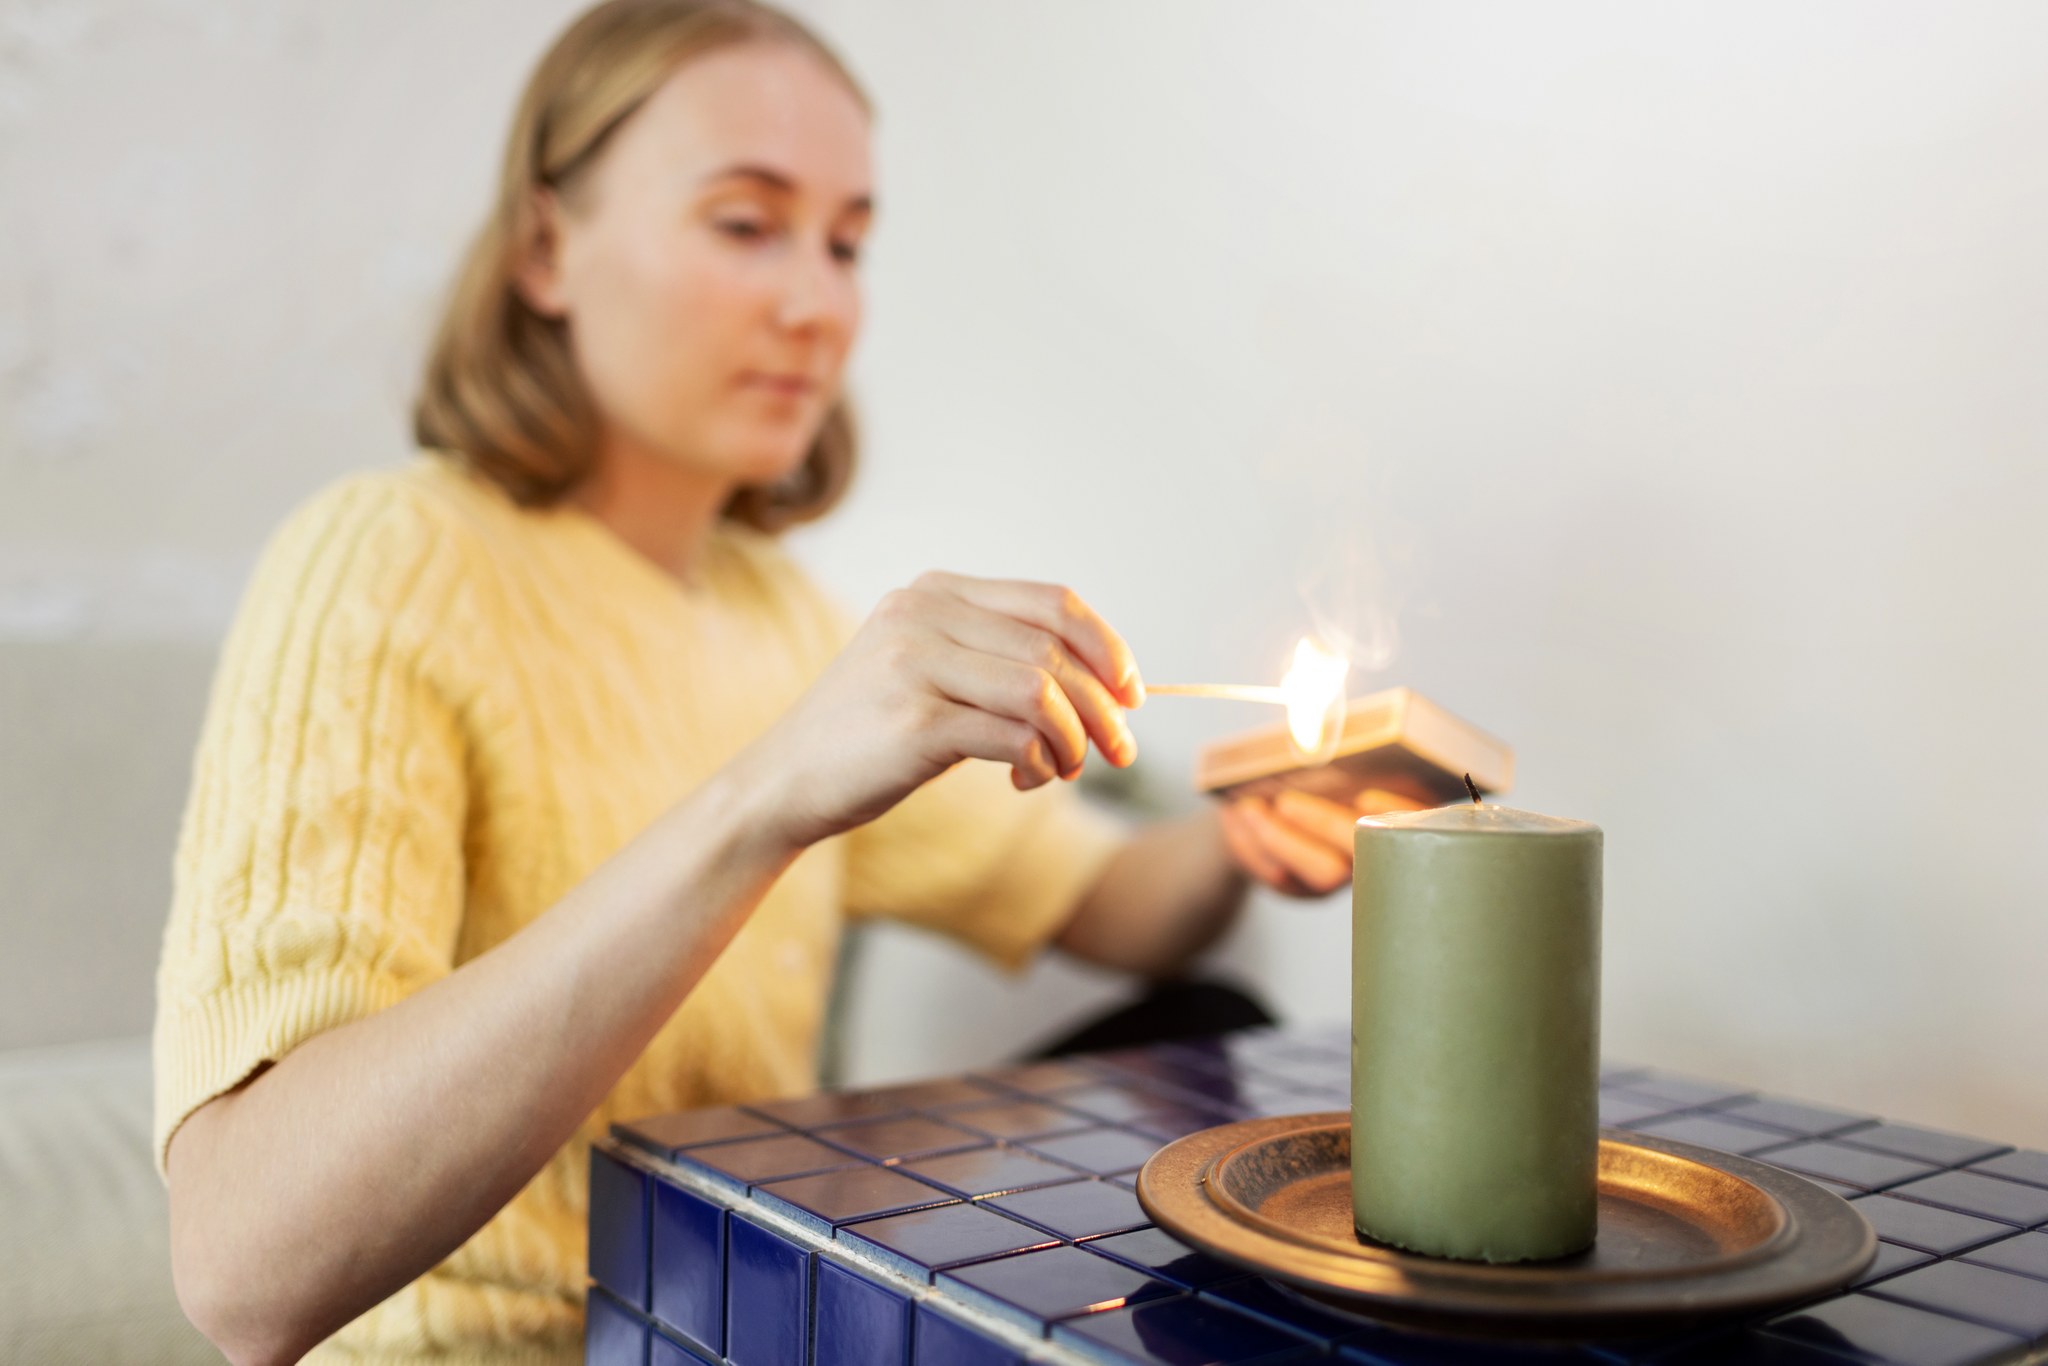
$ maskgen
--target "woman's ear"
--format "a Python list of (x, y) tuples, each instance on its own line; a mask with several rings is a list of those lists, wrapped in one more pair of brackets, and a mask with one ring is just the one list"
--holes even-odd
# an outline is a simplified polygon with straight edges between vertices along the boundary
[(558, 196), (549, 188), (536, 188), (520, 221), (512, 251), (511, 281), (522, 299), (539, 316), (559, 320), (567, 311), (561, 268), (561, 227), (562, 209)]

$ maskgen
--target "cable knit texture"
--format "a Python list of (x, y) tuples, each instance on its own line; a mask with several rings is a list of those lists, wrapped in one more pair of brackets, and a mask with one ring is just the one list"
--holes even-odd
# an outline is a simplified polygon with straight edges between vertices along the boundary
[[(314, 1034), (396, 1003), (518, 931), (771, 724), (843, 645), (849, 622), (770, 538), (729, 526), (712, 536), (703, 582), (686, 589), (578, 509), (526, 510), (453, 462), (429, 452), (401, 468), (356, 474), (319, 492), (294, 512), (266, 545), (223, 650), (195, 759), (158, 979), (155, 1138), (159, 1167), (175, 1128), (195, 1109)], [(804, 853), (570, 1144), (449, 1260), (337, 1334), (315, 1358), (404, 1362), (580, 1360), (589, 1142), (617, 1118), (812, 1090), (820, 1024), (844, 916), (885, 915), (948, 933), (1013, 971), (1045, 944), (1116, 849), (1121, 833), (1059, 784), (1020, 796), (997, 765), (969, 761), (926, 786), (881, 820)]]

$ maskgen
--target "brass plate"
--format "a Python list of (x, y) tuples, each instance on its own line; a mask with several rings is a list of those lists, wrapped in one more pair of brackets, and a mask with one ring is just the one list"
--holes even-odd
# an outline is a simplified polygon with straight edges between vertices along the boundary
[(1867, 1221), (1847, 1202), (1809, 1181), (1756, 1161), (1650, 1135), (1603, 1129), (1600, 1143), (1598, 1237), (1590, 1251), (1552, 1261), (1496, 1265), (1423, 1256), (1362, 1239), (1352, 1225), (1349, 1112), (1337, 1111), (1241, 1121), (1190, 1134), (1157, 1150), (1138, 1175), (1138, 1201), (1157, 1224), (1205, 1252), (1283, 1282), (1327, 1304), (1378, 1319), (1457, 1333), (1573, 1339), (1671, 1330), (1693, 1320), (1817, 1296), (1859, 1274), (1875, 1256), (1876, 1238)]

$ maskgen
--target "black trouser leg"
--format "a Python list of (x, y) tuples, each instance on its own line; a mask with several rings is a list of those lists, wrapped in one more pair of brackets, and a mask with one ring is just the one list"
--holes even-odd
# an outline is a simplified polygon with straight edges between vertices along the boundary
[(1140, 998), (1088, 1021), (1029, 1055), (1031, 1061), (1070, 1053), (1112, 1049), (1201, 1036), (1274, 1023), (1274, 1018), (1261, 1001), (1238, 987), (1214, 980), (1171, 980), (1155, 983)]

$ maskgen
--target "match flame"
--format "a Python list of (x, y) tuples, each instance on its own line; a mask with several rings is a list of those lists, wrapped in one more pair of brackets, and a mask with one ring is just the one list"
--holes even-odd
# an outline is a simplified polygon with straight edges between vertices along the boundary
[(1325, 650), (1313, 637), (1304, 637), (1296, 646), (1293, 662), (1282, 681), (1290, 735), (1295, 746), (1305, 757), (1326, 759), (1332, 756), (1343, 726), (1345, 702), (1344, 683), (1350, 667), (1348, 659)]

